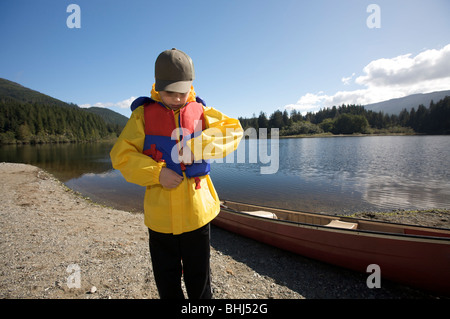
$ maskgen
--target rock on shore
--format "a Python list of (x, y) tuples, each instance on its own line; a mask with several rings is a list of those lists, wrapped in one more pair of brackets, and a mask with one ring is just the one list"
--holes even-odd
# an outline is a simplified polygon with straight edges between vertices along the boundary
[[(0, 163), (0, 298), (84, 298), (158, 298), (150, 261), (147, 229), (144, 224), (142, 215), (113, 209), (93, 203), (70, 190), (48, 173), (34, 166), (22, 164)], [(284, 299), (321, 298), (421, 298), (435, 297), (429, 294), (385, 281), (382, 289), (368, 289), (365, 274), (359, 274), (311, 260), (252, 241), (213, 227), (211, 238), (212, 253), (211, 260), (214, 298), (280, 298)]]

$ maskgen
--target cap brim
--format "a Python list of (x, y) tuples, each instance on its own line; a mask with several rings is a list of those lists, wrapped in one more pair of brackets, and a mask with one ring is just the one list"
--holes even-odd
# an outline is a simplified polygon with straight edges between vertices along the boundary
[(172, 81), (156, 80), (155, 83), (155, 90), (159, 92), (160, 91), (164, 91), (180, 93), (185, 93), (190, 92), (193, 81), (175, 81), (177, 82)]

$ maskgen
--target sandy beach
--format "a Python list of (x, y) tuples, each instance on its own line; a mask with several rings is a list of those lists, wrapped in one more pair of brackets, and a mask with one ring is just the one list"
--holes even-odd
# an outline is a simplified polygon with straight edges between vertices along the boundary
[[(0, 163), (0, 298), (9, 299), (90, 299), (155, 299), (159, 298), (153, 277), (148, 246), (148, 235), (142, 215), (114, 209), (96, 204), (69, 189), (50, 174), (34, 166), (22, 164)], [(213, 293), (215, 299), (259, 299), (384, 298), (435, 298), (439, 296), (386, 281), (382, 281), (382, 289), (369, 289), (366, 284), (367, 274), (360, 274), (305, 258), (229, 233), (212, 226), (211, 242), (212, 250), (211, 260)], [(447, 216), (441, 214), (438, 219), (445, 225)]]

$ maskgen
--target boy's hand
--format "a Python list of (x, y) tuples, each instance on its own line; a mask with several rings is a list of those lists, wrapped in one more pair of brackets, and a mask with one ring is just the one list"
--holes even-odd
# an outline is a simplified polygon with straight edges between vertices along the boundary
[(178, 186), (182, 181), (183, 179), (184, 178), (169, 168), (163, 167), (161, 170), (159, 178), (160, 183), (163, 187), (168, 188), (174, 188)]
[(192, 152), (189, 148), (190, 147), (184, 146), (179, 152), (179, 161), (185, 165), (191, 165), (194, 161), (194, 156)]

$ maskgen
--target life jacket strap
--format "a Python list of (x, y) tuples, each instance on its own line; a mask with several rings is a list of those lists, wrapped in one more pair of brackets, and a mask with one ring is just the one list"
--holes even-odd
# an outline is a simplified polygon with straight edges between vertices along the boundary
[(144, 150), (143, 153), (148, 156), (152, 157), (156, 162), (166, 162), (164, 161), (166, 160), (162, 159), (163, 155), (163, 153), (156, 149), (156, 144), (152, 144), (150, 148), (151, 149)]
[(200, 181), (201, 183), (201, 181), (199, 177), (194, 177), (196, 185), (195, 189), (198, 190), (196, 189), (201, 189)]

